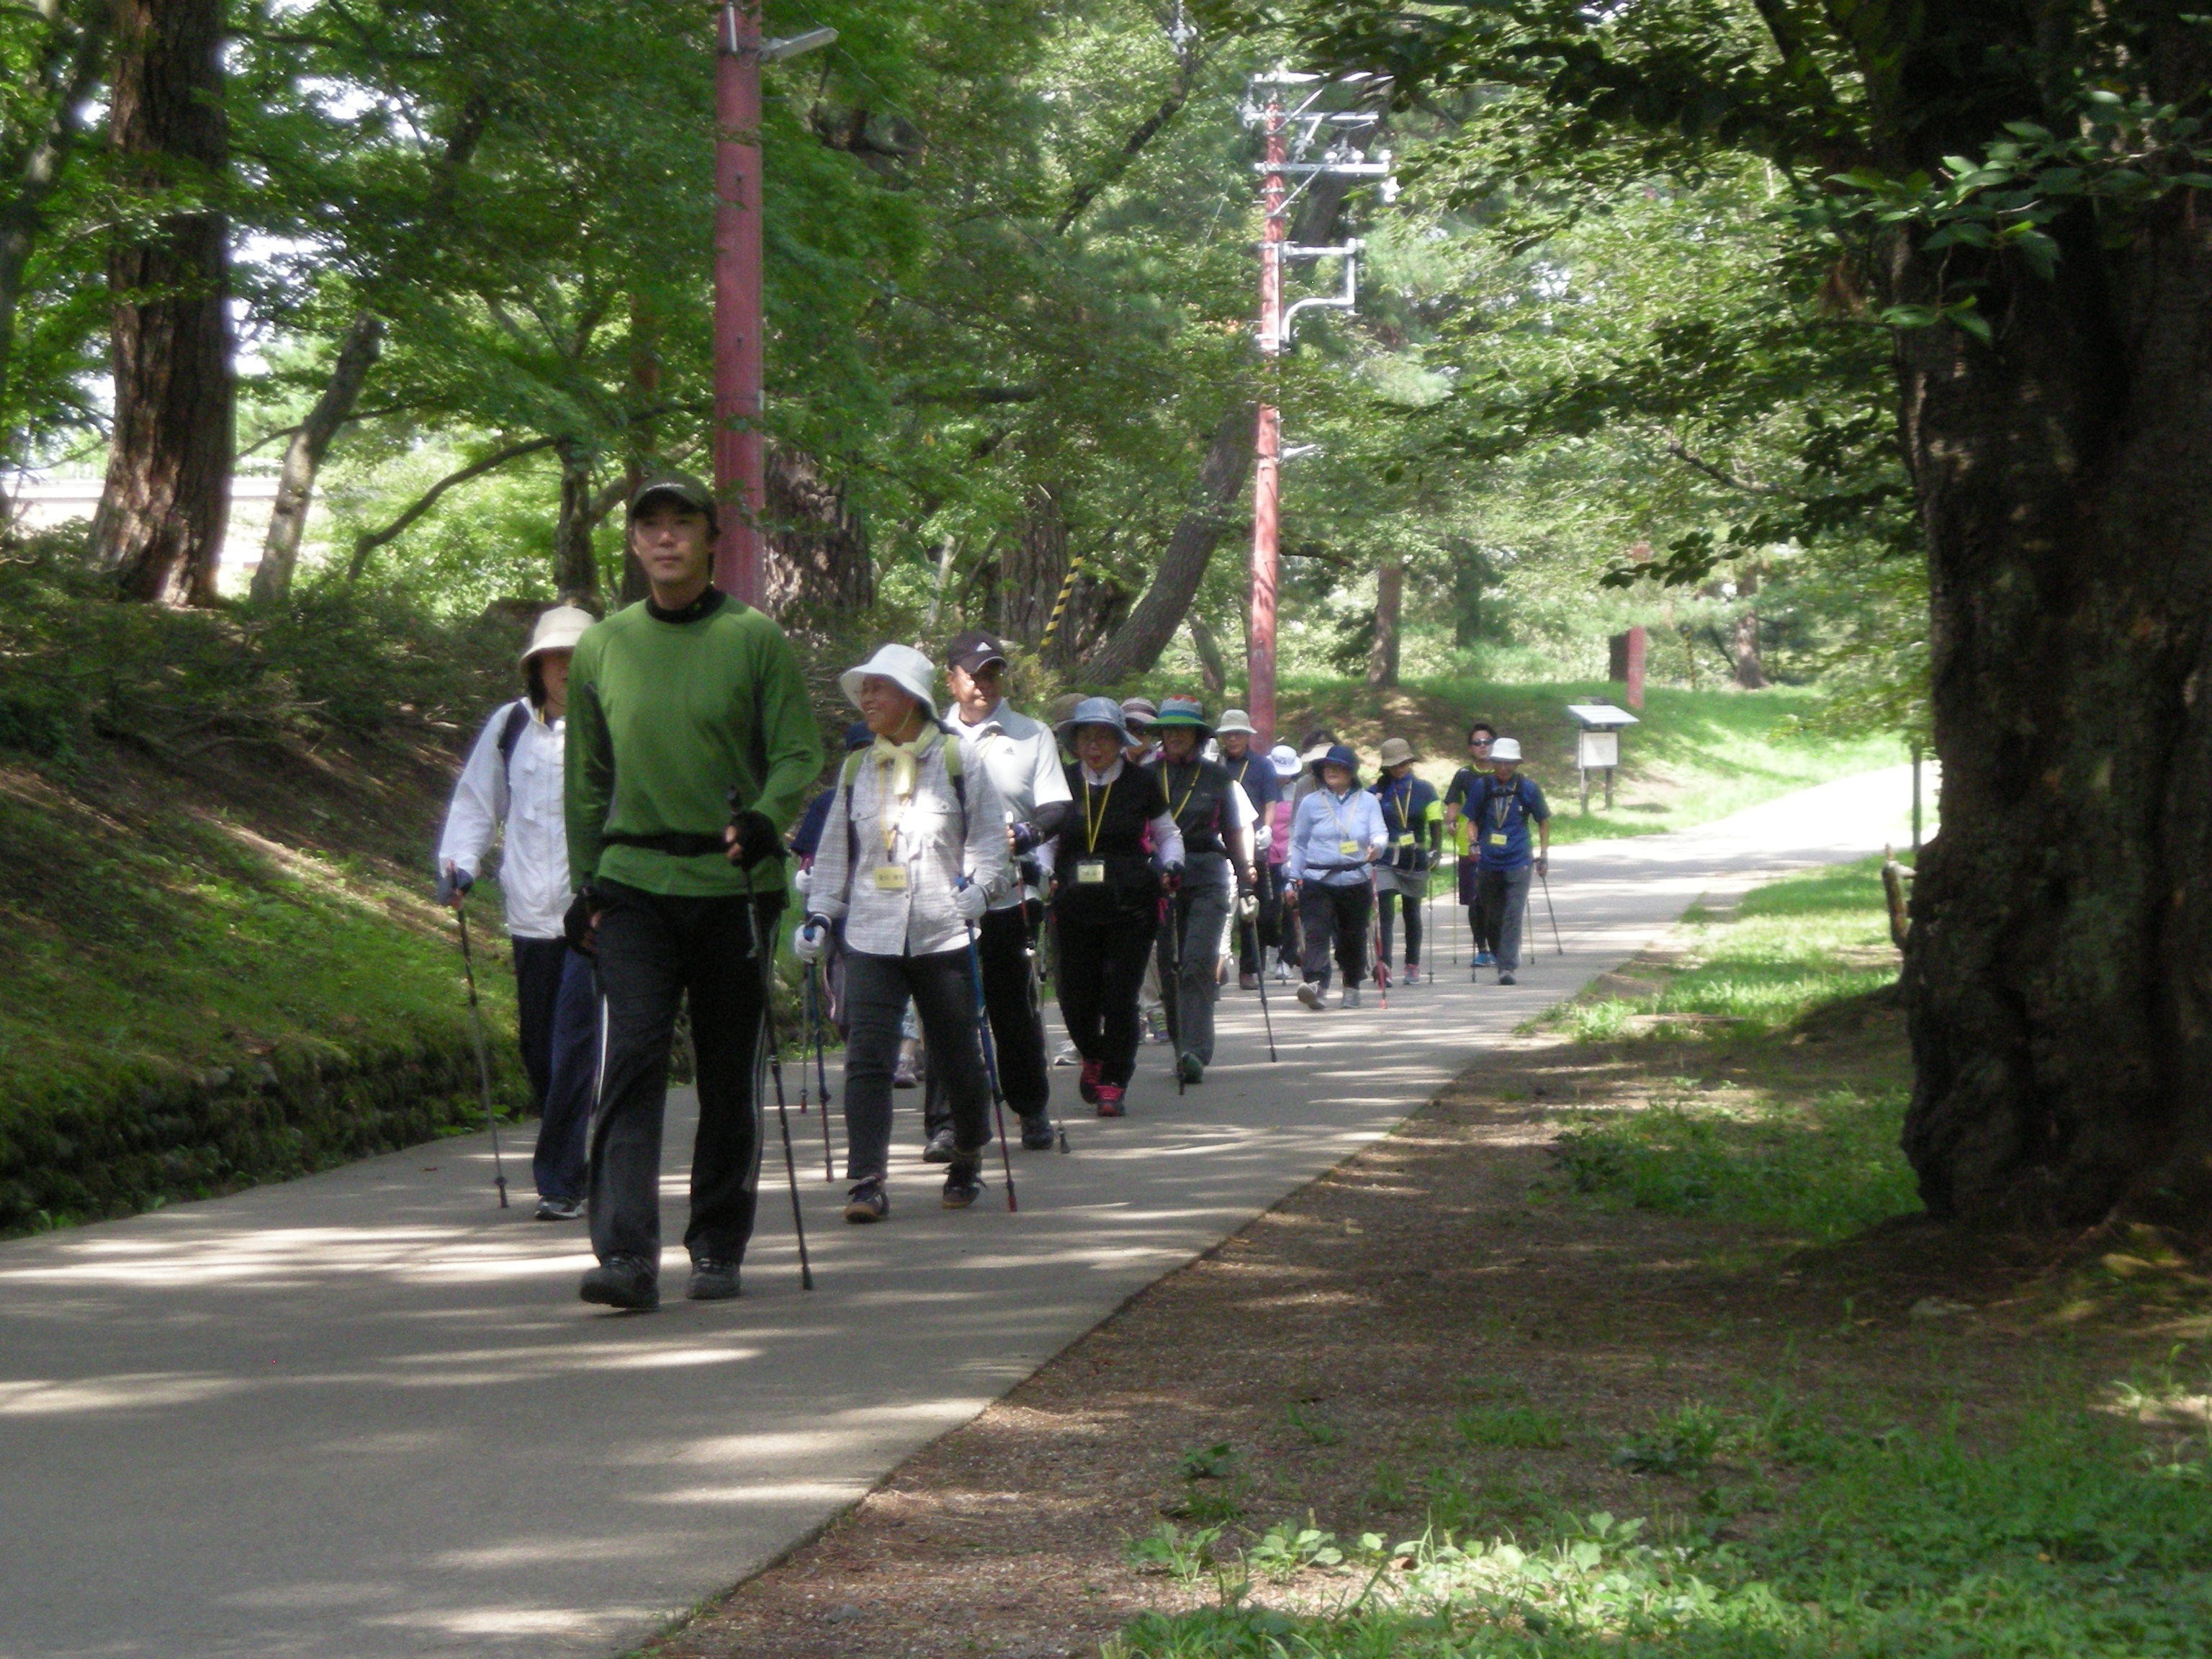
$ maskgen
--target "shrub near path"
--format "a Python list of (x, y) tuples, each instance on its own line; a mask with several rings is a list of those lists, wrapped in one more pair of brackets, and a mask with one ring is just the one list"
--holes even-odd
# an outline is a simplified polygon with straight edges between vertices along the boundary
[(830, 1531), (649, 1649), (659, 1658), (1105, 1654), (1117, 1659), (1483, 1655), (2192, 1655), (2212, 1652), (2212, 1492), (2206, 1481), (2212, 1340), (2207, 1279), (2178, 1241), (2138, 1233), (2067, 1253), (1892, 1219), (1911, 1183), (1893, 1147), (1905, 1073), (1902, 1034), (1876, 959), (1887, 948), (1870, 868), (1778, 883), (1682, 930), (1594, 996), (1485, 1057), (1406, 1125), (1146, 1293), (981, 1416), (908, 1462)]

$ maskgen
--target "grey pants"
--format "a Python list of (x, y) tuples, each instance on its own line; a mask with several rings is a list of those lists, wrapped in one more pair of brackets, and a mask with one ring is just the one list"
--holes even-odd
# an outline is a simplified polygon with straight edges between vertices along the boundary
[(892, 1081), (903, 1013), (910, 997), (922, 1029), (933, 1082), (942, 1087), (962, 1157), (974, 1158), (990, 1140), (988, 1088), (976, 1028), (975, 985), (965, 945), (957, 950), (916, 957), (894, 957), (847, 951), (846, 993), (850, 1024), (846, 1066), (845, 1114), (848, 1148), (847, 1177), (853, 1182), (885, 1175), (892, 1128)]
[(1509, 869), (1480, 868), (1476, 878), (1477, 937), (1494, 937), (1495, 963), (1500, 971), (1514, 971), (1518, 968), (1523, 922), (1534, 874), (1533, 864)]
[(1185, 888), (1176, 895), (1173, 906), (1174, 938), (1164, 929), (1156, 950), (1162, 985), (1167, 987), (1171, 969), (1179, 970), (1174, 995), (1164, 999), (1169, 1025), (1177, 1054), (1194, 1055), (1203, 1065), (1212, 1063), (1215, 1046), (1214, 1006), (1218, 991), (1216, 972), (1224, 927), (1231, 909), (1232, 890), (1225, 886)]

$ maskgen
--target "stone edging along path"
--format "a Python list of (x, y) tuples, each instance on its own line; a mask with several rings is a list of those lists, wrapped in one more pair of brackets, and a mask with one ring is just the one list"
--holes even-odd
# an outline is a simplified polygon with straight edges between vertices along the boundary
[[(1284, 995), (1272, 1001), (1279, 1060), (1268, 1062), (1256, 998), (1224, 995), (1218, 1065), (1178, 1099), (1161, 1048), (1146, 1050), (1127, 1121), (1067, 1120), (1073, 1155), (1016, 1154), (1022, 1207), (1009, 1215), (997, 1183), (972, 1212), (943, 1212), (905, 1130), (887, 1226), (849, 1229), (835, 1219), (842, 1184), (824, 1181), (818, 1117), (793, 1118), (818, 1289), (801, 1293), (772, 1125), (760, 1227), (738, 1304), (668, 1303), (653, 1316), (612, 1316), (574, 1301), (574, 1279), (588, 1262), (581, 1231), (492, 1208), (488, 1143), (454, 1139), (225, 1199), (0, 1247), (0, 1659), (183, 1653), (374, 1659), (390, 1654), (614, 1654), (807, 1537), (919, 1447), (970, 1416), (1127, 1299), (1391, 1127), (1433, 1093), (1476, 1048), (1632, 955), (1692, 902), (1784, 871), (1880, 850), (1908, 800), (1901, 769), (1805, 792), (1692, 832), (1561, 848), (1550, 882), (1566, 954), (1556, 955), (1540, 895), (1529, 935), (1544, 948), (1517, 988), (1468, 983), (1464, 935), (1436, 905), (1435, 981), (1356, 1012), (1309, 1013)], [(665, 1196), (679, 1238), (686, 1128), (672, 1121)], [(1073, 1109), (1073, 1074), (1060, 1071), (1054, 1090)]]

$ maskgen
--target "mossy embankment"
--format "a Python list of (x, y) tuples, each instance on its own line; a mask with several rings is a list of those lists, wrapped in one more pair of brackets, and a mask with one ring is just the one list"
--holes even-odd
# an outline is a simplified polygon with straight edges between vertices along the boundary
[[(66, 558), (9, 562), (0, 575), (0, 1234), (101, 1218), (308, 1171), (481, 1121), (482, 1106), (453, 921), (427, 902), (426, 873), (456, 756), (487, 710), (511, 686), (518, 627), (429, 625), (395, 602), (312, 594), (279, 611), (177, 613), (113, 604)], [(522, 1097), (514, 1048), (512, 978), (495, 891), (471, 905), (496, 1091), (504, 1106)]]

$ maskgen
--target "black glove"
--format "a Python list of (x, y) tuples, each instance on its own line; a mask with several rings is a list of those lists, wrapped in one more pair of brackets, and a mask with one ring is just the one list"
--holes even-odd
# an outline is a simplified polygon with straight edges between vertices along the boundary
[(771, 819), (757, 810), (734, 811), (731, 823), (731, 861), (747, 870), (769, 858), (783, 858), (789, 853)]
[(1161, 872), (1162, 885), (1167, 892), (1172, 894), (1179, 891), (1183, 881), (1184, 866), (1180, 862), (1171, 862), (1163, 867)]
[(1013, 825), (1011, 830), (1012, 851), (1017, 854), (1028, 853), (1041, 844), (1045, 838), (1034, 823), (1024, 821)]
[(570, 948), (588, 957), (596, 955), (595, 933), (597, 915), (601, 907), (600, 900), (590, 887), (586, 886), (575, 894), (563, 917), (563, 934)]
[(474, 884), (474, 878), (467, 872), (455, 868), (442, 872), (438, 878), (434, 896), (434, 902), (441, 905), (452, 904), (468, 895)]

